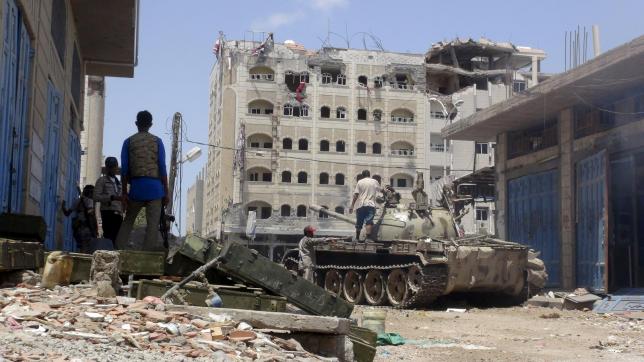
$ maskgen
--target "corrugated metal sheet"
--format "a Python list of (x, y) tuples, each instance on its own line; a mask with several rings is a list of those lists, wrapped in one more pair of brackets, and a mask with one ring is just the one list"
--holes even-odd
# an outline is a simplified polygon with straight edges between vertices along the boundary
[(48, 250), (53, 250), (57, 248), (56, 241), (56, 216), (60, 207), (60, 201), (57, 194), (59, 171), (60, 130), (63, 111), (63, 104), (60, 92), (49, 81), (48, 88), (48, 111), (46, 121), (46, 128), (47, 132), (45, 154), (45, 164), (43, 178), (43, 184), (41, 202), (41, 211), (47, 225), (47, 235), (45, 245)]
[(508, 234), (510, 241), (518, 242), (528, 245), (534, 249), (541, 252), (541, 258), (545, 263), (549, 277), (547, 287), (559, 287), (561, 283), (561, 256), (559, 190), (559, 174), (558, 170), (544, 172), (525, 176), (514, 179), (508, 181), (508, 201), (507, 216)]
[(577, 163), (576, 168), (576, 267), (576, 281), (578, 286), (590, 287), (599, 290), (604, 290), (606, 222), (606, 209), (605, 200), (607, 187), (606, 182), (606, 152), (602, 151)]

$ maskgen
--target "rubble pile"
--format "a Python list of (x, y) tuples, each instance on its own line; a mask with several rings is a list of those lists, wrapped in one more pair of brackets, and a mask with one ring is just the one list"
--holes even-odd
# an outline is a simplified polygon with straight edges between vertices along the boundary
[[(104, 298), (97, 295), (97, 288), (87, 285), (64, 287), (56, 286), (53, 291), (23, 284), (16, 288), (0, 290), (0, 356), (10, 361), (41, 360), (68, 360), (72, 358), (106, 360), (183, 360), (195, 358), (206, 360), (249, 360), (282, 361), (294, 359), (303, 360), (336, 360), (318, 356), (304, 350), (296, 340), (275, 337), (246, 323), (233, 320), (225, 314), (218, 314), (216, 309), (205, 318), (196, 316), (176, 308), (169, 310), (158, 297), (148, 297), (143, 300), (125, 297)], [(76, 345), (72, 351), (53, 347), (59, 345)]]

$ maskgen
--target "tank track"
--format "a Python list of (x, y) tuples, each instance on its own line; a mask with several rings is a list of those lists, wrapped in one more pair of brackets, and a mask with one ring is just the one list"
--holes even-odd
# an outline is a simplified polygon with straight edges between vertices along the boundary
[(403, 303), (396, 307), (402, 309), (410, 309), (426, 307), (439, 297), (443, 295), (446, 289), (448, 278), (447, 267), (442, 265), (433, 265), (423, 266), (418, 263), (406, 263), (408, 264), (386, 265), (372, 265), (368, 266), (346, 265), (315, 265), (314, 268), (320, 270), (328, 270), (332, 269), (341, 270), (390, 270), (407, 268), (414, 266), (420, 268), (422, 277), (420, 283), (421, 287), (416, 291), (409, 289), (407, 297)]

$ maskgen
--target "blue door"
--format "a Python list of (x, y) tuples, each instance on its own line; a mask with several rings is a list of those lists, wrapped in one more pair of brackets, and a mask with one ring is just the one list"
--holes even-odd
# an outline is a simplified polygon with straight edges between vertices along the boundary
[(528, 245), (536, 251), (541, 252), (540, 257), (545, 263), (548, 276), (547, 287), (559, 287), (561, 283), (561, 258), (559, 190), (559, 174), (558, 170), (544, 172), (508, 180), (508, 197), (507, 220), (509, 240)]
[(19, 212), (22, 208), (22, 191), (23, 165), (25, 141), (25, 128), (29, 91), (29, 69), (31, 53), (31, 44), (30, 39), (14, 0), (8, 0), (4, 2), (3, 14), (4, 35), (2, 41), (2, 50), (0, 64), (0, 212)]
[(605, 259), (607, 235), (606, 224), (607, 217), (606, 200), (607, 195), (606, 162), (606, 152), (602, 151), (577, 163), (576, 168), (576, 276), (577, 287), (590, 287), (600, 291), (605, 289)]
[[(79, 195), (78, 190), (80, 179), (80, 144), (78, 135), (72, 130), (70, 132), (68, 142), (68, 158), (66, 187), (65, 198), (67, 205), (72, 205)], [(63, 249), (67, 251), (76, 251), (76, 243), (73, 236), (71, 217), (65, 219), (64, 227), (65, 228)]]
[(44, 161), (43, 184), (41, 203), (41, 211), (47, 225), (46, 247), (50, 250), (56, 249), (56, 224), (58, 211), (60, 208), (60, 201), (57, 194), (59, 171), (60, 130), (63, 111), (63, 101), (60, 93), (49, 81), (48, 88), (48, 107), (46, 121), (45, 162)]

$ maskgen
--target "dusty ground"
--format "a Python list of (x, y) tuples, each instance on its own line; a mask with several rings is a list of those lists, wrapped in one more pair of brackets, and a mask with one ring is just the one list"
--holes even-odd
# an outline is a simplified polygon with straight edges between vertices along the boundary
[[(449, 313), (442, 311), (406, 311), (387, 308), (386, 331), (398, 333), (410, 341), (407, 345), (378, 347), (376, 361), (402, 360), (407, 361), (554, 361), (595, 360), (618, 361), (644, 361), (644, 320), (613, 315), (601, 315), (590, 312), (559, 310), (537, 307), (513, 307), (508, 308), (470, 309), (464, 313)], [(370, 307), (356, 307), (354, 316), (359, 319), (362, 312)]]

